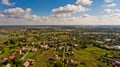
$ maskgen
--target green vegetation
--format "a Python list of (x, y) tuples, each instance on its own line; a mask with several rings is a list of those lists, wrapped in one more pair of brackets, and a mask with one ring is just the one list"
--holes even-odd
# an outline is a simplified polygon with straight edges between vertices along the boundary
[[(111, 34), (109, 34), (109, 28), (107, 31), (103, 29), (104, 30), (103, 33), (105, 34), (101, 34), (99, 31), (102, 29), (96, 30), (92, 30), (88, 28), (71, 28), (63, 27), (57, 28), (47, 27), (35, 28), (29, 27), (21, 28), (17, 27), (19, 28), (1, 28), (0, 30), (0, 34), (2, 34), (0, 37), (0, 57), (1, 61), (5, 59), (6, 59), (6, 62), (2, 63), (0, 63), (0, 65), (4, 67), (5, 66), (9, 63), (12, 67), (16, 67), (16, 66), (20, 67), (24, 66), (25, 61), (26, 62), (28, 62), (31, 64), (28, 66), (33, 67), (111, 67), (115, 65), (111, 63), (111, 62), (109, 59), (117, 60), (119, 60), (120, 58), (119, 57), (120, 53), (118, 48), (115, 48), (113, 47), (120, 43), (119, 42), (120, 38), (119, 35)], [(105, 58), (110, 58), (108, 59)]]

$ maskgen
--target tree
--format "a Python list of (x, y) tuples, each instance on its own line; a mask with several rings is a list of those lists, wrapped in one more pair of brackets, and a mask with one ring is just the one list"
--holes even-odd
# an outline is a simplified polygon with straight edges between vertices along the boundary
[(63, 67), (63, 66), (62, 62), (56, 62), (54, 65), (54, 67)]

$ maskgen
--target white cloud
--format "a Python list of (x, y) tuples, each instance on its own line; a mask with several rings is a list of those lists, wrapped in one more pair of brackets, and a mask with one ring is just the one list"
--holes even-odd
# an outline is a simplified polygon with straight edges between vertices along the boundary
[[(77, 16), (77, 17), (71, 15), (78, 12), (85, 12), (89, 10), (88, 8), (83, 7), (83, 5), (84, 5), (89, 5), (93, 2), (89, 3), (86, 2), (86, 3), (86, 4), (85, 3), (84, 1), (84, 3), (79, 4), (81, 3), (74, 5), (68, 4), (62, 7), (57, 8), (52, 10), (52, 14), (53, 12), (52, 16), (44, 16), (32, 15), (31, 13), (32, 9), (30, 8), (23, 9), (19, 7), (13, 8), (11, 8), (4, 10), (3, 11), (0, 15), (0, 24), (6, 25), (4, 24), (19, 25), (102, 25), (107, 24), (105, 25), (110, 24), (110, 25), (115, 24), (120, 24), (120, 20), (119, 19), (120, 15), (119, 11), (120, 13), (120, 9), (109, 9), (111, 8), (107, 9), (108, 8), (104, 9), (104, 13), (108, 13), (105, 15), (105, 14), (101, 16), (92, 16), (88, 14), (86, 14), (86, 13), (81, 16)], [(115, 14), (112, 13), (117, 13)]]
[(68, 17), (72, 16), (71, 13), (62, 13), (60, 14), (54, 14), (51, 16), (56, 17)]
[(113, 14), (98, 16), (93, 16), (86, 14), (82, 15), (84, 16), (73, 17), (75, 16), (67, 17), (62, 17), (60, 18), (56, 17), (44, 16), (46, 17), (40, 16), (32, 15), (32, 19), (30, 20), (16, 18), (8, 17), (10, 18), (3, 17), (1, 18), (0, 16), (1, 20), (0, 18), (0, 24), (4, 24), (3, 25), (7, 24), (8, 26), (8, 24), (15, 25), (111, 25), (120, 24), (120, 19), (119, 21), (120, 13), (115, 13), (117, 14)]
[(117, 12), (120, 12), (120, 9), (116, 9), (113, 11)]
[(107, 7), (111, 8), (117, 6), (117, 4), (116, 3), (113, 3), (104, 5), (106, 7)]
[(85, 17), (90, 17), (92, 16), (88, 14), (85, 14), (81, 17), (87, 18)]
[(104, 13), (112, 13), (112, 9), (104, 9)]
[(60, 7), (52, 10), (53, 16), (71, 16), (71, 14), (78, 12), (85, 12), (89, 10), (89, 9), (86, 8), (80, 5), (75, 5), (67, 4), (66, 6)]
[(10, 3), (9, 0), (2, 0), (2, 4), (5, 5), (12, 6), (16, 3)]
[(114, 1), (115, 0), (105, 0), (105, 3), (110, 3)]
[(120, 25), (120, 19), (119, 21), (120, 13), (113, 13), (115, 14), (103, 15), (98, 18), (100, 18), (99, 23), (100, 21), (101, 25)]
[(0, 14), (0, 18), (5, 16), (4, 15), (4, 14)]
[(53, 9), (52, 12), (52, 16), (55, 17), (69, 17), (73, 15), (74, 14), (80, 12), (78, 13), (89, 11), (87, 10), (91, 10), (87, 8), (83, 5), (90, 5), (94, 2), (90, 0), (77, 0), (75, 4), (68, 4), (64, 6), (62, 6), (58, 8)]
[(25, 10), (21, 8), (17, 7), (16, 8), (12, 8), (4, 10), (3, 13), (10, 18), (15, 18), (28, 20), (33, 21), (37, 21), (38, 22), (40, 18), (39, 16), (33, 15), (30, 14), (31, 10), (31, 8), (28, 8)]
[(112, 13), (116, 13), (120, 12), (120, 9), (104, 9), (103, 13), (107, 13), (108, 14)]
[(29, 14), (31, 10), (32, 9), (28, 8), (25, 10), (21, 9), (23, 8), (15, 7), (17, 8), (12, 8), (4, 10), (3, 12), (4, 14), (10, 16), (8, 17), (17, 18), (23, 18), (28, 15), (29, 15)]
[(120, 11), (120, 9), (117, 9), (116, 5), (117, 7), (117, 3), (112, 3), (115, 1), (113, 0), (105, 0), (105, 5), (102, 5), (105, 7), (102, 13), (105, 14), (109, 14), (113, 13), (111, 14), (115, 13), (119, 13)]
[(76, 3), (76, 4), (81, 5), (90, 5), (94, 2), (93, 1), (89, 0), (77, 0)]

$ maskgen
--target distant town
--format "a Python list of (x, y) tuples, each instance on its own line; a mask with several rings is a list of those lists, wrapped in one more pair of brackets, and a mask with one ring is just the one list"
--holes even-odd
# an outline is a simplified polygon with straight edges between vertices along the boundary
[(49, 26), (34, 26), (30, 25), (32, 26), (0, 26), (0, 67), (120, 67), (120, 26), (75, 26), (76, 25), (70, 26), (71, 25), (65, 26), (57, 26), (53, 25)]

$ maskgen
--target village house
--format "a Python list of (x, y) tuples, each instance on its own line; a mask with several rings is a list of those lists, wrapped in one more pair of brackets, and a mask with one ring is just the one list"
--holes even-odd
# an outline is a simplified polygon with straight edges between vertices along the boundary
[(58, 51), (63, 50), (63, 46), (60, 46), (56, 47), (56, 50), (60, 50)]
[(35, 60), (31, 59), (27, 59), (29, 60), (26, 60), (23, 64), (24, 67), (29, 67), (29, 66), (34, 64)]
[(40, 45), (41, 48), (45, 49), (49, 49), (49, 46), (47, 45)]
[(114, 49), (119, 50), (120, 50), (120, 46), (118, 44), (117, 46), (113, 46)]
[(28, 60), (31, 66), (32, 65), (33, 65), (35, 61), (36, 60), (31, 59), (28, 59)]
[(52, 59), (53, 60), (58, 60), (59, 56), (57, 54), (53, 56)]
[(78, 44), (75, 44), (72, 46), (77, 47), (78, 47)]
[(32, 52), (36, 52), (37, 50), (38, 49), (33, 47), (31, 50)]
[(66, 50), (66, 52), (70, 50), (70, 46), (67, 46), (65, 50)]
[(104, 44), (104, 42), (100, 41), (96, 41), (96, 43), (100, 44)]
[(26, 42), (26, 39), (21, 40), (24, 42)]
[(19, 50), (15, 50), (16, 53), (22, 54), (22, 50), (20, 48)]
[(120, 50), (120, 46), (118, 45), (114, 46), (106, 46), (106, 48), (111, 49)]
[(25, 50), (26, 50), (26, 47), (24, 46), (20, 49)]
[(21, 46), (21, 50), (30, 50), (31, 48), (32, 47), (27, 45), (22, 47)]
[(1, 60), (0, 59), (0, 63), (8, 63), (9, 58), (10, 60), (14, 60), (15, 58), (15, 56), (13, 55), (8, 56), (10, 57), (6, 57)]
[(111, 46), (106, 46), (107, 49), (113, 49), (115, 47)]
[(30, 63), (28, 60), (24, 62), (23, 65), (25, 67), (29, 67)]
[(1, 65), (3, 63), (7, 63), (8, 62), (8, 58), (6, 57), (0, 60)]
[(77, 64), (74, 60), (70, 59), (68, 60), (67, 61), (67, 65), (70, 66), (75, 66)]
[(76, 40), (75, 36), (74, 38), (73, 36), (73, 40)]
[(36, 44), (34, 43), (36, 42), (32, 42), (32, 45)]
[(116, 61), (114, 67), (120, 67), (120, 62), (118, 61)]
[(4, 60), (2, 61), (7, 62), (8, 60), (8, 58), (6, 57), (2, 59)]
[(74, 52), (72, 51), (68, 51), (66, 52), (67, 56), (73, 56), (74, 54)]
[(113, 39), (105, 39), (106, 42), (109, 42)]
[(8, 64), (4, 67), (11, 67), (9, 63), (6, 63)]
[(14, 60), (15, 58), (15, 56), (14, 55), (10, 55), (9, 58), (9, 59)]

